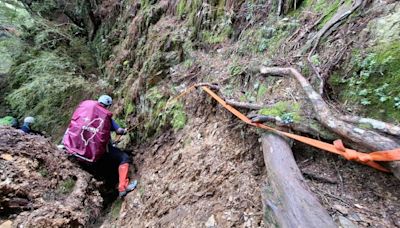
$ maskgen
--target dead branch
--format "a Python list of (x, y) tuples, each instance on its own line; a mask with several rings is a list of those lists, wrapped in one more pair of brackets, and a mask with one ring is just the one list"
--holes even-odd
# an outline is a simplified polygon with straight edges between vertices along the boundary
[(309, 189), (294, 159), (291, 149), (284, 139), (273, 134), (264, 135), (261, 139), (265, 165), (267, 170), (268, 176), (266, 180), (266, 186), (263, 188), (262, 195), (263, 206), (266, 223), (273, 227), (336, 227), (328, 213), (322, 206), (317, 199)]
[[(366, 129), (362, 129), (350, 123), (343, 121), (340, 114), (333, 113), (329, 108), (326, 102), (322, 99), (321, 95), (316, 92), (309, 83), (296, 69), (289, 67), (285, 68), (279, 67), (266, 67), (262, 66), (260, 70), (262, 74), (271, 75), (292, 76), (299, 82), (312, 105), (317, 119), (323, 126), (342, 137), (357, 145), (368, 149), (372, 151), (389, 150), (399, 148), (400, 144), (392, 138), (386, 137), (381, 135), (375, 131)], [(400, 162), (397, 161), (393, 162), (388, 162), (389, 168), (399, 180), (400, 178)]]
[(199, 83), (195, 85), (196, 88), (204, 86), (210, 87), (209, 88), (217, 91), (221, 89), (220, 88), (218, 84), (216, 83)]
[(316, 180), (323, 183), (333, 184), (337, 184), (338, 182), (335, 180), (331, 178), (322, 176), (318, 174), (310, 172), (304, 171), (302, 171), (303, 176), (308, 179), (315, 180)]
[(237, 108), (243, 108), (253, 110), (259, 110), (264, 108), (268, 108), (269, 106), (264, 105), (260, 104), (248, 103), (244, 102), (240, 102), (230, 99), (226, 99), (225, 102), (230, 105)]
[(366, 118), (355, 116), (344, 115), (340, 118), (344, 121), (354, 124), (366, 124), (370, 127), (378, 131), (388, 134), (396, 136), (400, 136), (400, 126), (398, 126), (388, 123), (382, 121), (369, 118)]

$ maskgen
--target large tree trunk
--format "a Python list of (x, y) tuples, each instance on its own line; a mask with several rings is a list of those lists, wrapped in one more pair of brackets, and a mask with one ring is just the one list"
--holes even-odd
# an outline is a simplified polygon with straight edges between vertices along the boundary
[(291, 149), (284, 139), (279, 136), (273, 134), (263, 135), (261, 140), (265, 163), (268, 175), (267, 179), (267, 183), (262, 193), (262, 197), (263, 203), (265, 224), (269, 227), (279, 227), (318, 228), (322, 227), (327, 228), (336, 226), (332, 219), (313, 194), (309, 190), (301, 173), (295, 162)]

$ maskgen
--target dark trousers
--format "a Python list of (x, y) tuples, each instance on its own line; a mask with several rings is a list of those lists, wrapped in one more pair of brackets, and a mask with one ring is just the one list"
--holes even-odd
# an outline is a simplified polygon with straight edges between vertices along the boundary
[(115, 186), (119, 182), (118, 173), (118, 166), (127, 163), (131, 163), (131, 159), (129, 155), (118, 148), (111, 145), (111, 143), (108, 146), (107, 152), (96, 162), (94, 163), (80, 162), (85, 170), (94, 175), (96, 179), (100, 180), (104, 180), (106, 186), (111, 187)]

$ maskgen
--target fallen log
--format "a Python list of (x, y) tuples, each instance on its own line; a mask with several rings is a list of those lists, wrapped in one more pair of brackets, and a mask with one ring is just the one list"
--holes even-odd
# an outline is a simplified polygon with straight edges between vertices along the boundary
[[(263, 75), (272, 75), (287, 76), (295, 78), (298, 82), (311, 103), (313, 107), (316, 119), (325, 127), (338, 135), (360, 147), (373, 151), (392, 150), (400, 147), (400, 142), (392, 137), (386, 137), (371, 129), (361, 129), (356, 125), (343, 121), (344, 117), (338, 113), (334, 113), (323, 99), (320, 94), (317, 93), (306, 79), (296, 69), (289, 67), (266, 67), (262, 66), (260, 70)], [(398, 179), (400, 179), (400, 161), (394, 161), (392, 162), (387, 162), (389, 168)]]
[(262, 196), (264, 216), (266, 226), (271, 227), (300, 227), (314, 228), (325, 227), (327, 228), (336, 226), (332, 219), (316, 198), (310, 191), (294, 159), (291, 149), (284, 139), (277, 135), (273, 134), (262, 135), (261, 140), (265, 164), (268, 176), (266, 182), (267, 182), (262, 192)]

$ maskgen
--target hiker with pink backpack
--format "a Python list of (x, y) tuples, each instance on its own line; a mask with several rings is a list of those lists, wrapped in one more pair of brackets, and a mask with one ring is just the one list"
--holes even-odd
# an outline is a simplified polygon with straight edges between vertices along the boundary
[(73, 155), (82, 161), (89, 163), (98, 163), (103, 162), (108, 163), (112, 163), (118, 166), (118, 176), (119, 182), (118, 186), (119, 196), (123, 197), (129, 192), (136, 188), (137, 183), (136, 179), (130, 183), (128, 178), (129, 164), (131, 160), (129, 156), (118, 148), (112, 145), (111, 140), (111, 132), (113, 131), (119, 135), (123, 135), (127, 133), (126, 129), (120, 127), (112, 118), (112, 114), (109, 110), (112, 104), (112, 98), (107, 95), (102, 95), (97, 101), (93, 100), (88, 100), (81, 102), (73, 114), (71, 121), (65, 134), (63, 140), (64, 147), (68, 153)]

